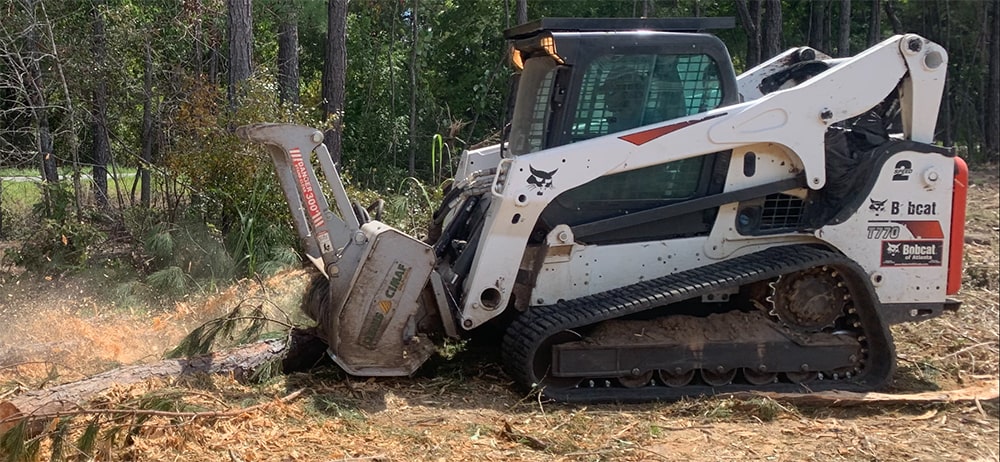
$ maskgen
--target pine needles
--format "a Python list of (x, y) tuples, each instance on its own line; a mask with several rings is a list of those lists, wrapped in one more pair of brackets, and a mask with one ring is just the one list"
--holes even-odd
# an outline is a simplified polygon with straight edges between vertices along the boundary
[(243, 301), (224, 316), (208, 321), (193, 330), (173, 349), (166, 354), (168, 358), (190, 357), (209, 353), (218, 345), (223, 344), (232, 345), (243, 344), (258, 340), (265, 334), (265, 328), (271, 324), (275, 324), (285, 329), (284, 335), (294, 326), (288, 322), (274, 319), (267, 316), (264, 303), (253, 305)]

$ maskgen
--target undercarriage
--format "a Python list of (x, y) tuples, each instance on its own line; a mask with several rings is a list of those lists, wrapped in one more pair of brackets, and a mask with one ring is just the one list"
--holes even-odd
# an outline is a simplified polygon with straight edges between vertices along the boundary
[[(856, 265), (835, 253), (805, 246), (789, 246), (772, 248), (723, 262), (596, 295), (529, 310), (520, 314), (507, 330), (503, 345), (505, 366), (518, 382), (556, 400), (577, 402), (670, 400), (687, 396), (751, 390), (786, 391), (808, 389), (868, 390), (880, 387), (890, 378), (895, 364), (891, 336), (879, 313), (871, 285)], [(706, 314), (690, 307), (700, 305), (703, 296), (742, 288), (740, 295)]]

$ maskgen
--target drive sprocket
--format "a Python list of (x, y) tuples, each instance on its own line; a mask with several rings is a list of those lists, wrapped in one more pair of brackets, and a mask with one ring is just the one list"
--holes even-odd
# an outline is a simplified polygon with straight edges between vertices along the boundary
[(836, 327), (836, 322), (844, 313), (845, 306), (850, 302), (851, 295), (837, 271), (827, 266), (822, 266), (780, 276), (772, 285), (772, 293), (769, 299), (772, 306), (770, 314), (776, 317), (787, 326), (804, 332), (819, 332)]

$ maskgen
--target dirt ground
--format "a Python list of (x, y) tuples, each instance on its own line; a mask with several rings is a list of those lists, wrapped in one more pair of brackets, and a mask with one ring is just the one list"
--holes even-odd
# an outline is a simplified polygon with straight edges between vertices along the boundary
[[(1000, 461), (1000, 414), (997, 399), (946, 404), (872, 404), (849, 406), (805, 406), (780, 399), (719, 396), (669, 403), (576, 406), (539, 402), (537, 395), (519, 393), (497, 364), (497, 352), (490, 346), (470, 345), (451, 360), (435, 359), (412, 378), (356, 380), (332, 369), (271, 379), (260, 385), (244, 385), (225, 377), (171, 383), (155, 382), (113, 390), (104, 401), (129, 406), (151, 396), (169, 398), (175, 408), (187, 411), (231, 411), (254, 406), (251, 410), (214, 418), (159, 416), (140, 422), (128, 421), (128, 437), (114, 431), (124, 420), (103, 419), (96, 445), (98, 460), (231, 461), (441, 460), (694, 461), (743, 460), (782, 461), (819, 460), (945, 460)], [(114, 306), (77, 279), (33, 280), (0, 271), (0, 401), (27, 390), (73, 380), (119, 365), (156, 360), (193, 327), (240, 304), (265, 304), (274, 309), (293, 310), (306, 283), (306, 273), (287, 271), (265, 281), (244, 281), (209, 295), (187, 299), (164, 308)], [(975, 171), (970, 189), (965, 272), (961, 311), (921, 323), (893, 327), (899, 362), (891, 393), (955, 390), (1000, 378), (1000, 290), (998, 280), (1000, 191), (996, 168)], [(94, 418), (87, 416), (71, 420), (61, 437), (42, 439), (39, 459), (49, 459), (53, 441), (63, 438), (71, 448)], [(72, 449), (62, 449), (69, 459), (75, 457)], [(302, 389), (294, 399), (280, 399)]]

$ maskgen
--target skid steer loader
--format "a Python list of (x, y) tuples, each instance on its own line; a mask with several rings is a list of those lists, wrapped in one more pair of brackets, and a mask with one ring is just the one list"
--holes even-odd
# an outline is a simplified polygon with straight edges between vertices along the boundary
[[(384, 223), (350, 200), (317, 130), (294, 125), (260, 124), (239, 128), (238, 136), (267, 145), (307, 255), (321, 272), (303, 302), (331, 356), (348, 373), (361, 376), (406, 376), (421, 367), (444, 338), (474, 338), (485, 325), (505, 329), (499, 348), (505, 368), (518, 384), (562, 401), (644, 401), (739, 390), (870, 390), (887, 384), (896, 364), (890, 324), (931, 318), (960, 305), (949, 297), (960, 288), (967, 168), (952, 150), (931, 144), (946, 74), (947, 54), (942, 47), (916, 35), (896, 35), (851, 58), (833, 58), (808, 47), (794, 48), (737, 76), (723, 42), (701, 31), (728, 26), (725, 19), (585, 19), (551, 18), (506, 30), (519, 80), (508, 133), (501, 144), (463, 153), (454, 179), (432, 221), (427, 240), (418, 240)], [(313, 166), (317, 164), (334, 199), (331, 208)]]

